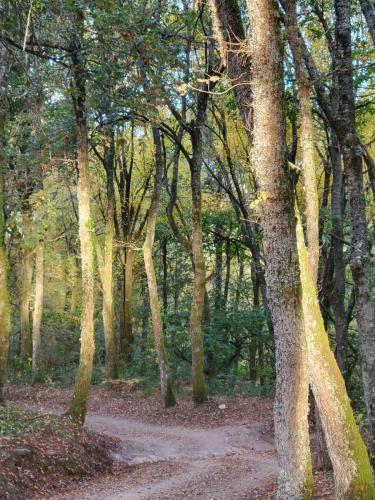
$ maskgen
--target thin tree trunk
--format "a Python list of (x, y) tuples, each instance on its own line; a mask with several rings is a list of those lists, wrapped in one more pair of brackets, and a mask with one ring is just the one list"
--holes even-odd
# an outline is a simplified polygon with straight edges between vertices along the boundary
[(351, 31), (350, 0), (335, 0), (336, 26), (336, 50), (335, 57), (337, 65), (337, 71), (339, 95), (339, 124), (337, 132), (344, 164), (344, 168), (347, 178), (347, 187), (350, 225), (352, 238), (352, 247), (350, 263), (356, 294), (356, 303), (359, 345), (362, 360), (362, 374), (363, 386), (368, 418), (373, 442), (375, 442), (375, 333), (374, 307), (371, 286), (371, 267), (364, 198), (361, 146), (356, 131), (351, 44)]
[(133, 275), (134, 253), (133, 249), (130, 246), (125, 248), (125, 265), (123, 279), (123, 315), (122, 344), (122, 348), (125, 362), (129, 362), (131, 355), (131, 348), (133, 340), (133, 300), (132, 296), (133, 290)]
[(24, 236), (22, 255), (22, 261), (20, 266), (21, 282), (20, 305), (21, 334), (20, 351), (21, 358), (25, 360), (32, 358), (32, 341), (30, 321), (30, 310), (31, 294), (33, 271), (32, 250), (28, 242), (31, 224), (30, 219), (29, 206), (23, 210), (23, 228)]
[(7, 57), (6, 49), (0, 46), (0, 406), (4, 401), (4, 388), (6, 381), (7, 367), (9, 348), (10, 323), (11, 315), (8, 287), (7, 273), (8, 271), (8, 262), (5, 244), (5, 219), (4, 215), (5, 195), (5, 156), (4, 152), (5, 146), (5, 122), (6, 118), (5, 101), (6, 83)]
[(220, 224), (216, 224), (215, 227), (215, 265), (213, 278), (214, 296), (214, 303), (215, 311), (221, 311), (223, 306), (222, 285), (223, 256), (223, 242), (220, 234), (219, 233), (221, 228)]
[(158, 359), (162, 399), (165, 407), (173, 406), (176, 402), (170, 376), (167, 356), (165, 348), (163, 326), (158, 296), (156, 276), (153, 261), (152, 250), (154, 241), (156, 220), (161, 191), (161, 187), (163, 171), (163, 158), (160, 134), (159, 129), (153, 128), (153, 134), (155, 150), (155, 162), (156, 166), (153, 192), (150, 207), (148, 214), (146, 236), (143, 248), (145, 267), (148, 285), (151, 314), (155, 345)]
[(359, 0), (361, 7), (363, 13), (366, 20), (367, 25), (374, 45), (375, 47), (375, 8), (373, 0)]
[(76, 420), (83, 424), (87, 409), (87, 399), (92, 376), (93, 360), (95, 348), (94, 341), (94, 284), (92, 223), (90, 205), (90, 191), (88, 145), (87, 116), (86, 106), (85, 69), (82, 62), (81, 43), (83, 35), (83, 13), (80, 8), (77, 13), (77, 29), (73, 36), (71, 51), (73, 78), (73, 100), (77, 129), (78, 169), (79, 177), (77, 187), (78, 208), (79, 216), (79, 234), (81, 255), (82, 285), (81, 340), (80, 358), (73, 396), (70, 405), (69, 414)]
[(226, 308), (227, 306), (229, 294), (230, 277), (231, 271), (231, 248), (230, 241), (228, 238), (226, 242), (225, 252), (226, 256), (225, 265), (225, 279), (224, 283), (223, 300), (223, 308)]
[[(206, 390), (204, 376), (204, 351), (201, 327), (204, 309), (206, 290), (206, 274), (202, 238), (201, 215), (201, 164), (200, 159), (196, 157), (191, 163), (192, 214), (192, 225), (193, 225), (191, 238), (194, 273), (193, 294), (190, 319), (190, 332), (192, 348), (192, 374), (193, 396), (194, 402), (199, 404), (206, 400)], [(201, 129), (195, 135), (195, 144), (193, 150), (199, 158), (202, 153), (202, 146)]]
[(346, 329), (345, 298), (345, 265), (343, 247), (343, 242), (344, 238), (343, 231), (343, 223), (342, 219), (344, 206), (343, 199), (344, 190), (343, 183), (343, 175), (341, 163), (341, 159), (335, 134), (331, 131), (330, 157), (331, 156), (333, 179), (331, 193), (332, 247), (334, 263), (333, 290), (330, 298), (334, 319), (336, 338), (336, 357), (340, 370), (344, 377), (346, 372), (347, 346)]
[(305, 245), (301, 222), (298, 217), (297, 224), (297, 240), (301, 274), (303, 305), (309, 355), (309, 368), (311, 385), (318, 408), (324, 430), (327, 445), (334, 471), (336, 499), (350, 499), (366, 500), (375, 498), (375, 493), (372, 477), (372, 470), (364, 443), (357, 427), (347, 394), (344, 381), (329, 345), (328, 337), (326, 333), (317, 298), (317, 291), (309, 264), (309, 256)]
[(41, 325), (43, 310), (44, 288), (44, 242), (40, 241), (37, 246), (35, 252), (36, 259), (35, 264), (35, 296), (33, 316), (32, 339), (32, 384), (34, 384), (42, 381), (41, 345)]
[(69, 272), (70, 276), (70, 290), (71, 288), (70, 304), (69, 321), (72, 328), (76, 326), (77, 314), (78, 292), (78, 269), (77, 258), (74, 254), (74, 256), (70, 258), (70, 268)]
[(162, 254), (163, 274), (162, 289), (163, 305), (163, 309), (164, 317), (166, 318), (168, 310), (168, 262), (167, 258), (168, 252), (167, 241), (168, 240), (164, 239), (162, 245)]
[(113, 131), (110, 130), (110, 146), (105, 148), (104, 155), (104, 163), (107, 179), (107, 208), (104, 247), (104, 251), (102, 252), (98, 242), (96, 246), (98, 261), (99, 272), (101, 280), (103, 297), (102, 312), (105, 346), (105, 375), (107, 379), (115, 379), (118, 377), (117, 348), (114, 320), (113, 287), (113, 252), (115, 207), (114, 174), (115, 148)]
[(279, 464), (278, 499), (312, 498), (312, 475), (307, 418), (308, 408), (308, 378), (306, 338), (304, 328), (300, 278), (295, 227), (294, 198), (286, 160), (285, 123), (282, 107), (283, 82), (281, 45), (277, 5), (271, 0), (247, 0), (251, 28), (250, 51), (252, 58), (252, 84), (254, 115), (254, 134), (252, 156), (258, 186), (266, 261), (266, 279), (268, 299), (275, 333), (276, 347), (276, 372), (275, 433)]

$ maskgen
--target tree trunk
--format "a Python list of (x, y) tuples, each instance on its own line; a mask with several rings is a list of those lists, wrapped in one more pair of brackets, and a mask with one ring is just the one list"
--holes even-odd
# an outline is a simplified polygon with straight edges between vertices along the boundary
[[(193, 289), (193, 294), (190, 318), (190, 332), (192, 348), (192, 372), (193, 400), (197, 405), (205, 401), (207, 396), (204, 375), (204, 350), (201, 326), (205, 307), (206, 285), (206, 271), (203, 250), (201, 216), (201, 174), (202, 152), (202, 132), (201, 128), (205, 119), (201, 116), (201, 120), (197, 119), (193, 129), (192, 138), (193, 157), (190, 163), (192, 199), (192, 231), (191, 238), (192, 256), (194, 276)], [(200, 109), (197, 114), (205, 114), (205, 110)]]
[(23, 360), (29, 360), (32, 356), (32, 342), (30, 322), (30, 310), (31, 294), (33, 271), (32, 250), (28, 242), (31, 224), (30, 217), (30, 208), (27, 203), (27, 207), (24, 207), (22, 216), (23, 224), (24, 239), (23, 243), (22, 260), (20, 267), (21, 281), (20, 306), (21, 333), (20, 354)]
[(146, 236), (143, 248), (145, 267), (147, 278), (153, 331), (155, 344), (158, 360), (162, 398), (165, 407), (173, 406), (176, 402), (169, 372), (168, 361), (165, 348), (163, 326), (158, 295), (156, 276), (153, 261), (152, 250), (154, 241), (156, 220), (161, 191), (161, 187), (163, 171), (163, 155), (162, 151), (160, 133), (158, 129), (153, 128), (153, 134), (155, 150), (155, 163), (156, 167), (155, 174), (154, 187), (150, 207), (148, 214)]
[(118, 365), (117, 346), (114, 321), (113, 286), (113, 253), (115, 206), (114, 175), (115, 147), (113, 131), (110, 130), (110, 143), (109, 147), (105, 147), (104, 156), (104, 163), (107, 179), (107, 209), (105, 231), (104, 250), (102, 253), (98, 242), (96, 246), (97, 251), (99, 272), (101, 280), (103, 297), (102, 312), (104, 334), (105, 346), (105, 375), (107, 379), (116, 379), (118, 376)]
[(167, 249), (167, 241), (165, 238), (162, 243), (162, 254), (163, 276), (162, 287), (163, 307), (163, 311), (165, 319), (167, 317), (168, 307), (168, 272)]
[(76, 254), (70, 258), (70, 268), (69, 272), (70, 276), (70, 287), (71, 291), (70, 302), (70, 308), (69, 319), (70, 325), (73, 329), (76, 325), (77, 317), (76, 318), (77, 313), (78, 293), (78, 267)]
[(297, 224), (297, 237), (302, 286), (303, 307), (309, 355), (309, 368), (311, 385), (318, 408), (324, 431), (327, 445), (334, 471), (336, 498), (349, 500), (353, 499), (364, 500), (375, 498), (375, 493), (372, 477), (372, 470), (364, 443), (357, 427), (347, 394), (344, 381), (329, 345), (328, 337), (326, 333), (317, 298), (317, 291), (309, 264), (309, 256), (305, 245), (301, 222), (298, 217)]
[(312, 498), (312, 476), (307, 417), (308, 409), (308, 379), (306, 337), (304, 329), (300, 278), (295, 227), (294, 198), (286, 158), (285, 123), (282, 107), (283, 84), (281, 43), (278, 22), (278, 7), (272, 0), (247, 0), (251, 28), (250, 51), (252, 58), (252, 84), (254, 115), (254, 132), (252, 156), (259, 191), (258, 195), (264, 239), (267, 293), (275, 332), (276, 350), (276, 372), (275, 435), (279, 464), (278, 499)]
[(133, 301), (132, 297), (133, 287), (133, 275), (134, 253), (133, 249), (129, 245), (125, 250), (125, 265), (123, 277), (123, 301), (121, 341), (123, 354), (125, 362), (128, 363), (131, 357), (131, 349), (133, 338)]
[(333, 176), (331, 192), (331, 196), (332, 244), (332, 248), (334, 263), (333, 290), (330, 298), (334, 319), (336, 338), (336, 357), (340, 370), (344, 377), (346, 372), (347, 346), (346, 318), (345, 309), (345, 266), (343, 246), (343, 220), (342, 220), (344, 205), (343, 201), (344, 187), (340, 153), (338, 147), (336, 136), (333, 131), (331, 133), (330, 154), (332, 166), (332, 172)]
[[(298, 36), (298, 24), (296, 6), (296, 0), (286, 0), (287, 11), (286, 22), (287, 36), (292, 51), (298, 92), (301, 129), (301, 153), (304, 190), (306, 226), (307, 245), (309, 252), (310, 265), (314, 283), (317, 284), (318, 277), (319, 255), (319, 200), (314, 157), (314, 132), (312, 112), (310, 98), (310, 91), (309, 76), (303, 61), (300, 42)], [(325, 444), (324, 434), (319, 415), (316, 409), (316, 403), (314, 399), (313, 404), (315, 415), (315, 426), (317, 438), (319, 458), (322, 466), (330, 463)]]
[(215, 224), (215, 235), (214, 239), (215, 249), (215, 265), (213, 277), (214, 303), (215, 311), (221, 311), (223, 306), (222, 285), (223, 256), (223, 242), (222, 238), (220, 234), (221, 226), (220, 224)]
[(374, 46), (375, 46), (375, 8), (373, 0), (359, 0), (360, 2), (361, 8), (365, 18)]
[(94, 287), (93, 254), (92, 223), (90, 205), (90, 192), (88, 146), (87, 115), (85, 100), (86, 96), (85, 79), (85, 69), (83, 65), (81, 41), (83, 36), (83, 12), (79, 9), (77, 13), (77, 32), (73, 34), (71, 54), (73, 77), (73, 100), (77, 129), (78, 169), (79, 177), (77, 187), (78, 208), (79, 216), (79, 234), (81, 255), (82, 293), (81, 338), (80, 360), (72, 400), (70, 404), (69, 414), (76, 420), (83, 424), (87, 408), (87, 399), (92, 376), (93, 360), (95, 348), (94, 341)]
[(347, 181), (347, 187), (350, 225), (352, 238), (352, 246), (350, 263), (356, 294), (356, 303), (359, 344), (362, 361), (362, 374), (363, 386), (368, 418), (373, 442), (375, 442), (375, 334), (374, 307), (370, 280), (371, 276), (371, 266), (367, 229), (363, 180), (361, 146), (356, 133), (355, 108), (351, 46), (351, 33), (350, 0), (335, 0), (336, 24), (336, 58), (339, 94), (339, 104), (338, 115), (339, 125), (337, 130)]
[(41, 369), (42, 371), (41, 356), (41, 323), (43, 311), (44, 285), (44, 242), (40, 241), (37, 246), (35, 252), (36, 257), (35, 266), (35, 296), (33, 316), (32, 339), (32, 384), (34, 384), (42, 381), (42, 376)]
[(227, 306), (229, 295), (230, 276), (231, 272), (231, 248), (230, 241), (228, 238), (226, 242), (225, 253), (226, 253), (225, 268), (226, 269), (225, 274), (224, 288), (223, 295), (223, 308), (225, 309)]
[(4, 388), (6, 381), (8, 356), (9, 350), (9, 343), (11, 311), (10, 306), (7, 277), (8, 267), (8, 262), (5, 244), (5, 220), (4, 216), (5, 194), (5, 156), (4, 152), (5, 146), (5, 139), (4, 132), (6, 115), (5, 104), (7, 57), (6, 49), (0, 46), (0, 406), (4, 401)]

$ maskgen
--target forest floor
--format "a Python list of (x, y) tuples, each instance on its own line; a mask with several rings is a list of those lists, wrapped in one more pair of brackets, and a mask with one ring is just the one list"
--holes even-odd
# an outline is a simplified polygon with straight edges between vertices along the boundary
[[(230, 398), (217, 397), (200, 406), (194, 406), (189, 399), (180, 399), (176, 408), (162, 409), (156, 393), (145, 397), (144, 391), (128, 392), (118, 388), (114, 389), (95, 387), (91, 391), (88, 415), (86, 421), (86, 428), (118, 441), (113, 453), (114, 464), (110, 473), (105, 472), (93, 478), (82, 479), (78, 483), (69, 481), (54, 494), (48, 493), (43, 498), (52, 498), (56, 500), (103, 499), (141, 500), (146, 499), (204, 499), (211, 500), (270, 499), (274, 497), (277, 471), (277, 465), (273, 440), (272, 398), (264, 397)], [(41, 412), (52, 411), (57, 413), (65, 411), (71, 391), (48, 386), (33, 388), (22, 386), (14, 386), (8, 391), (11, 404), (35, 409)], [(333, 499), (333, 484), (331, 475), (320, 472), (315, 472), (315, 499)], [(41, 498), (40, 494), (31, 498)]]

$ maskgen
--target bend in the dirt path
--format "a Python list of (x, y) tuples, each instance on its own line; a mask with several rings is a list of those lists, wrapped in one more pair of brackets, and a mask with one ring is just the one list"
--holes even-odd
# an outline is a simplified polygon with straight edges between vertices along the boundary
[(260, 431), (260, 424), (235, 426), (229, 426), (207, 429), (193, 429), (180, 426), (159, 425), (139, 422), (131, 419), (107, 416), (89, 415), (87, 419), (88, 427), (94, 430), (120, 439), (122, 443), (121, 449), (116, 455), (117, 460), (130, 465), (147, 462), (186, 460), (223, 456), (248, 451), (254, 453), (258, 451), (273, 451), (273, 446), (262, 438)]
[(91, 414), (87, 418), (87, 424), (90, 429), (121, 439), (121, 446), (115, 455), (117, 460), (130, 466), (129, 473), (117, 478), (107, 477), (77, 488), (64, 495), (57, 495), (56, 499), (106, 499), (111, 500), (124, 499), (129, 500), (186, 498), (191, 499), (233, 499), (255, 498), (249, 495), (251, 491), (273, 480), (276, 474), (277, 467), (273, 445), (262, 437), (260, 424), (227, 426), (208, 429), (190, 428), (179, 426), (159, 425), (140, 422), (130, 419)]

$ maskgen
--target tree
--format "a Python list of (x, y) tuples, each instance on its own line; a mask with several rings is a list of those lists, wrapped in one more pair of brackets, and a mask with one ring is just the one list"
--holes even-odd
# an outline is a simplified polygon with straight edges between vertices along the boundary
[(36, 258), (35, 269), (35, 293), (32, 330), (32, 384), (42, 381), (41, 372), (41, 324), (43, 309), (44, 279), (44, 241), (40, 240), (36, 247), (35, 254)]
[(79, 233), (81, 249), (81, 261), (83, 308), (81, 319), (81, 341), (80, 360), (72, 399), (69, 411), (73, 418), (83, 423), (85, 418), (88, 393), (91, 381), (94, 351), (94, 294), (93, 253), (92, 224), (90, 204), (90, 191), (87, 119), (87, 112), (85, 103), (86, 95), (86, 79), (82, 48), (84, 25), (84, 12), (78, 8), (74, 13), (72, 37), (69, 51), (72, 67), (72, 94), (77, 130), (77, 161), (79, 178), (77, 188), (79, 220)]
[(157, 128), (153, 127), (153, 135), (155, 151), (155, 167), (154, 186), (150, 206), (148, 213), (147, 220), (146, 238), (143, 247), (144, 259), (148, 285), (149, 297), (155, 345), (158, 359), (162, 400), (165, 407), (173, 406), (176, 402), (169, 371), (168, 360), (165, 347), (163, 328), (162, 320), (158, 295), (156, 278), (152, 254), (152, 249), (154, 241), (156, 220), (161, 190), (163, 170), (163, 158), (160, 132)]
[(275, 433), (279, 464), (278, 498), (310, 498), (312, 494), (312, 477), (307, 420), (308, 381), (307, 352), (302, 305), (301, 286), (295, 225), (294, 196), (286, 159), (285, 129), (282, 105), (282, 59), (280, 35), (277, 17), (277, 7), (272, 0), (255, 1), (249, 0), (247, 5), (251, 28), (250, 48), (252, 67), (252, 88), (254, 116), (252, 162), (256, 175), (266, 258), (266, 278), (269, 306), (275, 331), (276, 351), (276, 377)]
[(6, 162), (4, 149), (5, 147), (5, 126), (6, 114), (5, 101), (7, 84), (8, 62), (8, 54), (5, 47), (0, 46), (0, 406), (4, 400), (3, 392), (6, 379), (9, 347), (10, 321), (10, 305), (7, 274), (8, 274), (8, 262), (5, 244), (5, 216), (4, 212), (5, 194), (5, 174)]

